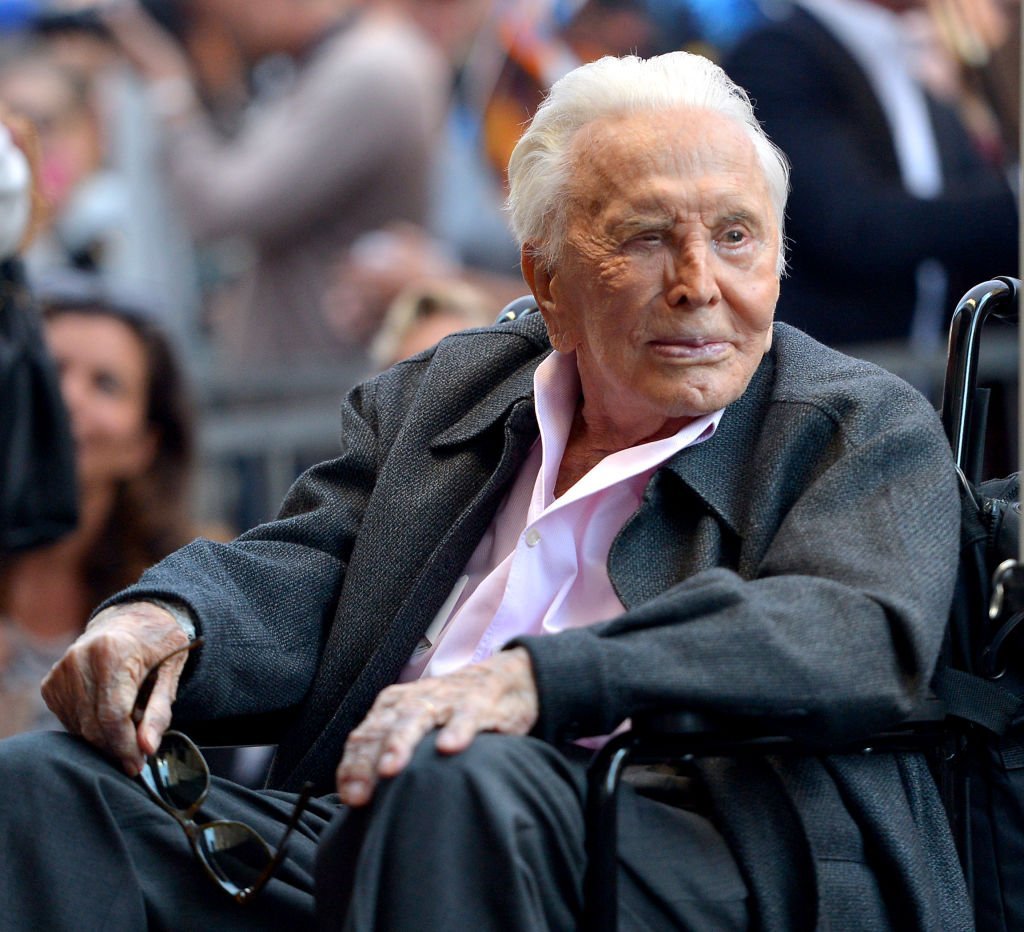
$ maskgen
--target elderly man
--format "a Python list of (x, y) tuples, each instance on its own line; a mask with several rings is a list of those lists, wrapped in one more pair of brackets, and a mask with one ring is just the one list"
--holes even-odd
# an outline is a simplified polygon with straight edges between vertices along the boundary
[[(744, 94), (712, 63), (680, 52), (649, 60), (607, 58), (573, 71), (552, 89), (510, 161), (510, 210), (539, 314), (454, 336), (352, 391), (343, 409), (340, 456), (301, 477), (275, 520), (226, 545), (199, 540), (157, 566), (102, 611), (48, 679), (44, 693), (75, 735), (14, 739), (0, 747), (0, 825), (10, 842), (0, 873), (0, 905), (19, 927), (293, 927), (312, 920), (314, 899), (321, 924), (356, 929), (573, 929), (580, 913), (586, 739), (608, 734), (636, 711), (668, 705), (778, 722), (820, 740), (854, 738), (900, 719), (927, 686), (940, 644), (957, 558), (957, 495), (948, 447), (927, 401), (890, 374), (838, 354), (772, 319), (781, 272), (786, 163), (761, 132)], [(621, 823), (622, 916), (626, 927), (699, 929), (966, 929), (966, 896), (934, 786), (916, 756), (711, 763), (663, 803), (641, 785), (626, 788)], [(175, 724), (228, 739), (278, 742), (270, 790), (254, 793), (217, 780), (196, 814), (202, 782), (172, 785), (195, 756), (168, 728), (173, 700)], [(305, 780), (322, 794), (299, 813), (286, 858), (261, 848), (249, 877), (220, 857), (234, 837), (278, 839)], [(241, 907), (213, 889), (202, 866), (219, 887), (257, 904)], [(216, 816), (248, 825), (195, 827)]]

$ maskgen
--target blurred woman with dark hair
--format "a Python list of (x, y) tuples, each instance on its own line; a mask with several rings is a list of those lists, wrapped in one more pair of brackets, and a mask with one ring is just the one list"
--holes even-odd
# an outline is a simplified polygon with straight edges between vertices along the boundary
[(62, 394), (68, 409), (74, 439), (80, 522), (74, 532), (50, 545), (0, 559), (0, 737), (21, 731), (58, 725), (39, 697), (39, 681), (83, 628), (90, 613), (100, 601), (136, 579), (143, 570), (194, 537), (188, 498), (193, 451), (193, 427), (182, 373), (167, 337), (143, 315), (93, 296), (42, 300), (47, 342), (58, 367)]

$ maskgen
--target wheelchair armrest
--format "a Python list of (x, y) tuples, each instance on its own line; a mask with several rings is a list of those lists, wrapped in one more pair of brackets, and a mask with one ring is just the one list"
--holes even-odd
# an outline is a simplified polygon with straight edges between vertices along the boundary
[(943, 738), (946, 713), (943, 702), (931, 694), (922, 699), (907, 718), (884, 731), (831, 744), (821, 744), (785, 732), (786, 725), (797, 727), (800, 717), (767, 718), (730, 716), (689, 710), (666, 710), (644, 713), (631, 718), (632, 728), (615, 735), (595, 754), (588, 771), (588, 793), (586, 803), (586, 856), (583, 928), (589, 932), (613, 932), (617, 927), (616, 857), (617, 836), (616, 813), (617, 790), (624, 770), (630, 762), (688, 761), (698, 757), (762, 756), (768, 754), (797, 754), (806, 755), (926, 751), (935, 749)]
[(804, 715), (798, 714), (769, 717), (727, 715), (689, 710), (659, 710), (636, 715), (631, 720), (630, 739), (619, 742), (620, 746), (630, 746), (632, 755), (667, 752), (698, 756), (738, 753), (748, 750), (764, 754), (769, 746), (773, 752), (787, 748), (802, 753), (848, 753), (876, 749), (897, 750), (903, 742), (913, 746), (907, 749), (919, 749), (923, 742), (938, 735), (946, 721), (946, 706), (936, 695), (930, 693), (919, 701), (907, 717), (884, 731), (840, 741), (818, 742), (803, 736), (807, 731)]

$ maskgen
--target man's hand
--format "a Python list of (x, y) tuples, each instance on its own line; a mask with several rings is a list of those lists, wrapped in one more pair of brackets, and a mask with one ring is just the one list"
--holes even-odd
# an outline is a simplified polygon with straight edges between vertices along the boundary
[(434, 728), (441, 727), (435, 742), (439, 751), (450, 754), (464, 750), (481, 730), (516, 735), (526, 735), (537, 720), (538, 700), (529, 654), (524, 648), (514, 648), (452, 674), (389, 687), (382, 691), (362, 723), (351, 732), (336, 774), (337, 789), (342, 801), (351, 807), (368, 803), (379, 779), (393, 777), (405, 767), (419, 741)]
[(43, 699), (71, 733), (78, 734), (117, 759), (129, 775), (135, 776), (142, 768), (144, 756), (155, 752), (171, 719), (171, 707), (187, 654), (183, 653), (164, 663), (142, 720), (137, 726), (130, 719), (139, 686), (149, 670), (175, 649), (189, 643), (186, 634), (168, 611), (149, 602), (136, 602), (113, 606), (98, 614), (42, 682)]

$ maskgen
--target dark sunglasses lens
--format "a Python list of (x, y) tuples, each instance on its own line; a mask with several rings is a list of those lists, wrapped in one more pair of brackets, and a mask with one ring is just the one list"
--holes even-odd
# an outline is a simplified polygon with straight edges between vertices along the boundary
[(199, 751), (190, 740), (177, 733), (167, 733), (158, 751), (147, 759), (140, 776), (150, 789), (169, 808), (180, 813), (189, 813), (201, 803), (209, 786), (209, 772)]
[(201, 826), (196, 840), (207, 865), (229, 892), (233, 894), (250, 889), (259, 881), (273, 860), (272, 853), (264, 841), (250, 828), (242, 823), (231, 821), (216, 821)]

